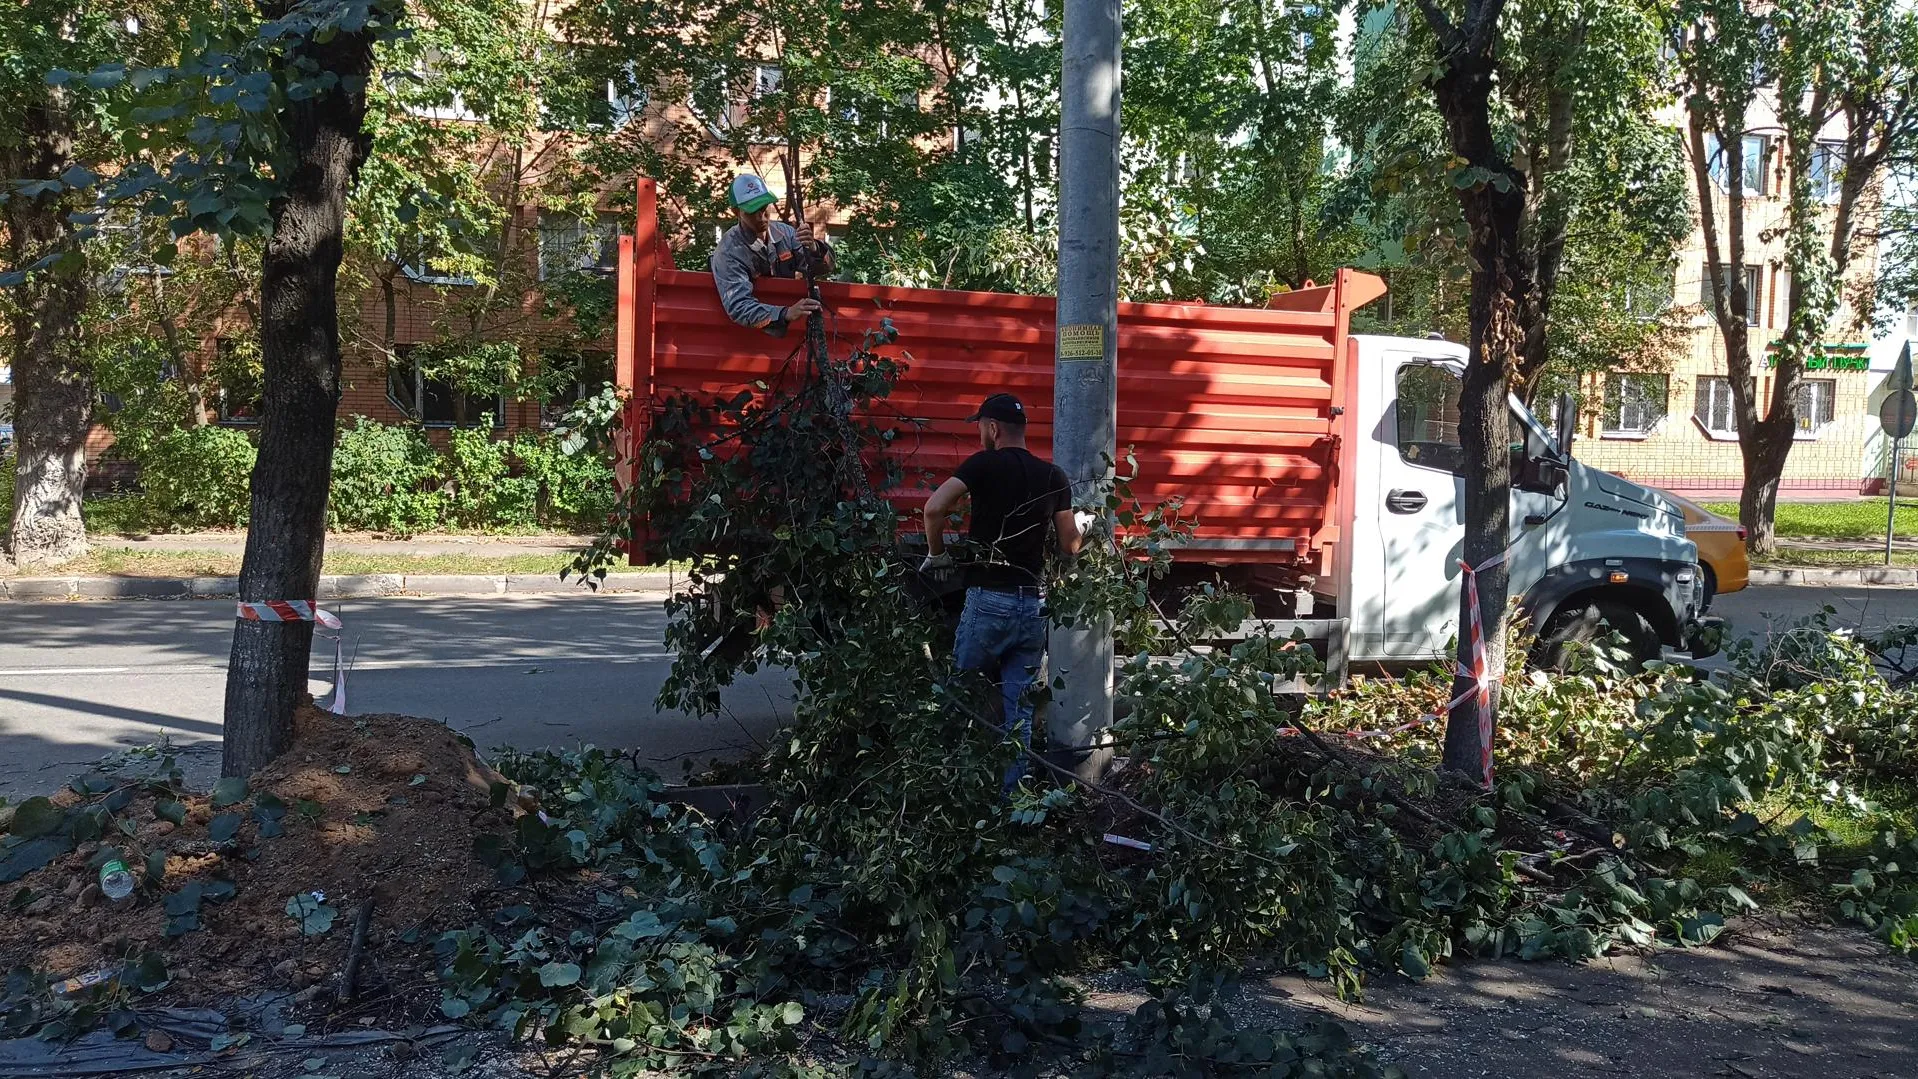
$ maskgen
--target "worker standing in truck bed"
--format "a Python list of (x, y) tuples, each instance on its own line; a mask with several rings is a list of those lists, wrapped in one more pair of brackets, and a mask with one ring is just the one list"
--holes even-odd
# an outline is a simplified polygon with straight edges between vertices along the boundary
[(728, 196), (738, 222), (725, 232), (711, 258), (711, 268), (724, 309), (733, 322), (782, 337), (790, 325), (819, 310), (819, 302), (807, 297), (784, 308), (758, 300), (754, 292), (754, 280), (764, 277), (794, 278), (803, 274), (810, 258), (814, 274), (829, 273), (835, 268), (831, 246), (815, 236), (809, 223), (802, 219), (794, 226), (773, 218), (776, 199), (757, 175), (743, 174), (734, 179)]

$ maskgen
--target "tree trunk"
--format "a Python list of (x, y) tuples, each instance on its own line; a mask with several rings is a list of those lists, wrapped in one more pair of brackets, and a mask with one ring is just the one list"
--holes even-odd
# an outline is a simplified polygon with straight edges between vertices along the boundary
[[(1513, 305), (1496, 280), (1479, 281), (1493, 275), (1475, 272), (1471, 307), (1472, 345), (1460, 396), (1460, 435), (1464, 456), (1463, 561), (1476, 568), (1477, 617), (1481, 630), (1484, 670), (1494, 677), (1505, 671), (1508, 568), (1499, 557), (1507, 545), (1509, 532), (1510, 478), (1508, 382), (1496, 355), (1499, 348), (1515, 348), (1518, 334)], [(1500, 684), (1492, 680), (1483, 706), (1490, 714), (1483, 717), (1472, 666), (1475, 660), (1471, 630), (1473, 589), (1467, 587), (1461, 570), (1458, 633), (1458, 671), (1454, 679), (1442, 759), (1443, 768), (1481, 780), (1490, 773), (1488, 744), (1480, 723), (1496, 723)]]
[[(1475, 590), (1462, 575), (1459, 605), (1459, 672), (1455, 677), (1442, 758), (1443, 767), (1489, 786), (1491, 767), (1489, 731), (1496, 725), (1499, 682), (1505, 663), (1508, 573), (1501, 555), (1508, 543), (1510, 502), (1510, 416), (1507, 398), (1526, 343), (1521, 312), (1538, 310), (1535, 274), (1522, 249), (1526, 179), (1512, 165), (1495, 140), (1490, 113), (1497, 66), (1494, 56), (1500, 0), (1467, 3), (1464, 22), (1457, 28), (1433, 4), (1421, 4), (1439, 40), (1445, 67), (1433, 86), (1454, 155), (1485, 174), (1484, 179), (1458, 191), (1471, 254), (1470, 350), (1461, 392), (1459, 429), (1463, 460), (1464, 520), (1463, 560), (1475, 569)], [(1472, 627), (1476, 615), (1487, 690), (1481, 699)]]
[[(1747, 529), (1747, 551), (1753, 554), (1768, 555), (1776, 551), (1775, 510), (1783, 472), (1794, 441), (1796, 410), (1793, 402), (1775, 400), (1768, 416), (1748, 431), (1741, 428), (1739, 443), (1745, 479), (1740, 492), (1740, 519)], [(1788, 390), (1782, 375), (1774, 387), (1774, 395), (1796, 391)]]
[[(56, 565), (84, 555), (88, 547), (81, 511), (86, 470), (85, 445), (94, 393), (91, 372), (81, 351), (80, 326), (88, 291), (84, 260), (72, 248), (69, 191), (4, 200), (8, 263), (23, 267), (59, 250), (67, 253), (60, 261), (30, 274), (15, 298), (18, 306), (12, 318), (15, 446), (15, 489), (11, 512), (10, 548), (14, 561), (23, 568)], [(21, 134), (12, 152), (0, 159), (0, 174), (23, 179), (54, 179), (73, 165), (74, 133), (71, 116), (52, 90), (21, 118)]]
[[(336, 287), (347, 197), (366, 153), (364, 86), (372, 65), (371, 34), (341, 32), (322, 45), (309, 41), (294, 50), (295, 57), (340, 78), (332, 88), (308, 100), (289, 102), (281, 116), (294, 166), (272, 208), (273, 230), (263, 257), (261, 327), (263, 400), (259, 449), (251, 484), (251, 518), (239, 587), (242, 601), (315, 600), (324, 550), (327, 499), (341, 379)], [(312, 622), (236, 621), (227, 685), (222, 775), (249, 775), (283, 751), (290, 739), (292, 714), (305, 693), (313, 631)], [(263, 4), (269, 19), (283, 13)]]

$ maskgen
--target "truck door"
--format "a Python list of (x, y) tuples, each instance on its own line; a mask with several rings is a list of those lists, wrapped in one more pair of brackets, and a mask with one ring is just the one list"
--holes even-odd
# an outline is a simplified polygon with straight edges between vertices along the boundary
[(1382, 633), (1373, 643), (1379, 658), (1421, 659), (1441, 654), (1457, 628), (1457, 561), (1462, 544), (1462, 455), (1458, 431), (1459, 377), (1445, 366), (1414, 362), (1398, 367), (1384, 426), (1389, 443), (1381, 449), (1376, 513), (1383, 564), (1382, 587), (1366, 601), (1377, 605), (1373, 623)]
[[(1463, 455), (1458, 431), (1460, 378), (1450, 366), (1415, 361), (1397, 367), (1383, 427), (1391, 444), (1381, 447), (1376, 516), (1384, 565), (1372, 623), (1382, 631), (1376, 643), (1381, 658), (1417, 660), (1447, 656), (1457, 633), (1463, 535)], [(1564, 503), (1556, 493), (1520, 489), (1522, 462), (1545, 451), (1543, 436), (1515, 409), (1511, 419), (1514, 447), (1508, 571), (1512, 596), (1520, 595), (1551, 563), (1550, 538), (1558, 532), (1557, 511)]]

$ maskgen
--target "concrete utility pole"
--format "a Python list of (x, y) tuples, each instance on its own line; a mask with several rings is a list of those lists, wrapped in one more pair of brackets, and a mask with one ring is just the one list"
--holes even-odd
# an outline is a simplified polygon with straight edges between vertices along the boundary
[[(1064, 0), (1062, 42), (1063, 65), (1060, 146), (1060, 211), (1053, 459), (1073, 482), (1075, 496), (1083, 500), (1106, 474), (1109, 459), (1116, 457), (1116, 361), (1121, 37), (1121, 0)], [(1112, 752), (1089, 749), (1112, 723), (1114, 652), (1110, 620), (1103, 623), (1053, 629), (1049, 640), (1050, 674), (1064, 686), (1053, 693), (1048, 726), (1054, 744), (1074, 748), (1072, 766), (1083, 779), (1097, 780)]]

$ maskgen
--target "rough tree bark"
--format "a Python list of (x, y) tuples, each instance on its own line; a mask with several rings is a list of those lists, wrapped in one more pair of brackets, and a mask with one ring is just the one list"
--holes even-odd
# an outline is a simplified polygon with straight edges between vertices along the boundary
[[(1740, 500), (1740, 521), (1748, 528), (1748, 545), (1751, 550), (1769, 549), (1770, 526), (1785, 455), (1778, 453), (1771, 483), (1753, 480), (1771, 468), (1765, 440), (1756, 436), (1758, 422), (1749, 347), (1750, 332), (1746, 314), (1750, 300), (1743, 269), (1746, 263), (1745, 198), (1742, 181), (1743, 109), (1735, 110), (1733, 130), (1726, 130), (1704, 106), (1704, 101), (1694, 101), (1687, 129), (1693, 176), (1707, 256), (1707, 272), (1720, 274), (1719, 287), (1707, 290), (1712, 315), (1722, 337), (1745, 478)], [(1705, 141), (1708, 134), (1717, 140), (1725, 159), (1723, 169), (1726, 179), (1724, 228), (1721, 233), (1714, 180)]]
[[(1464, 463), (1464, 561), (1477, 568), (1477, 614), (1483, 630), (1486, 670), (1496, 675), (1504, 670), (1508, 573), (1503, 561), (1488, 566), (1508, 545), (1510, 500), (1510, 420), (1508, 396), (1525, 348), (1522, 311), (1537, 308), (1536, 275), (1523, 243), (1526, 179), (1502, 152), (1494, 135), (1491, 104), (1497, 76), (1496, 45), (1503, 0), (1466, 0), (1462, 18), (1457, 24), (1431, 0), (1421, 0), (1421, 7), (1438, 41), (1441, 72), (1432, 84), (1438, 108), (1445, 119), (1452, 153), (1481, 174), (1481, 180), (1459, 190), (1473, 265), (1470, 305), (1470, 351), (1461, 392), (1459, 429)], [(1459, 673), (1452, 689), (1459, 702), (1449, 713), (1443, 755), (1444, 768), (1479, 778), (1488, 765), (1480, 734), (1481, 713), (1471, 672), (1470, 592), (1460, 587)], [(1490, 721), (1496, 723), (1499, 684), (1491, 682)]]
[[(91, 373), (80, 347), (81, 318), (87, 301), (88, 285), (83, 258), (74, 253), (49, 267), (33, 272), (20, 288), (12, 329), (14, 345), (12, 363), (16, 460), (10, 543), (12, 559), (21, 567), (52, 566), (84, 555), (88, 547), (81, 511), (86, 470), (85, 445), (94, 394)], [(20, 119), (20, 134), (0, 152), (0, 176), (44, 180), (56, 178), (73, 166), (75, 130), (60, 90), (50, 88)], [(63, 191), (4, 200), (7, 239), (6, 264), (25, 267), (50, 253), (72, 249), (71, 193)]]
[[(340, 383), (340, 352), (336, 289), (347, 197), (367, 152), (365, 84), (372, 67), (372, 34), (340, 32), (323, 44), (309, 40), (296, 48), (297, 57), (340, 77), (332, 87), (309, 99), (287, 103), (281, 116), (291, 165), (282, 194), (271, 207), (273, 227), (263, 258), (261, 320), (263, 375), (263, 406), (258, 454), (251, 480), (251, 518), (239, 586), (242, 601), (315, 600), (324, 548), (326, 512)], [(249, 775), (283, 751), (290, 737), (292, 714), (305, 692), (313, 631), (312, 622), (236, 621), (226, 691), (222, 775)], [(283, 3), (261, 4), (268, 19), (285, 15)]]
[[(1516, 369), (1516, 393), (1530, 408), (1550, 358), (1547, 334), (1553, 300), (1566, 252), (1571, 215), (1564, 193), (1564, 175), (1569, 169), (1573, 147), (1574, 90), (1556, 71), (1546, 73), (1543, 105), (1546, 121), (1542, 145), (1534, 144), (1528, 154), (1531, 163), (1521, 218), (1522, 238), (1537, 286), (1521, 302), (1522, 349)], [(1567, 28), (1567, 52), (1574, 51), (1583, 44), (1588, 28), (1581, 24)]]

